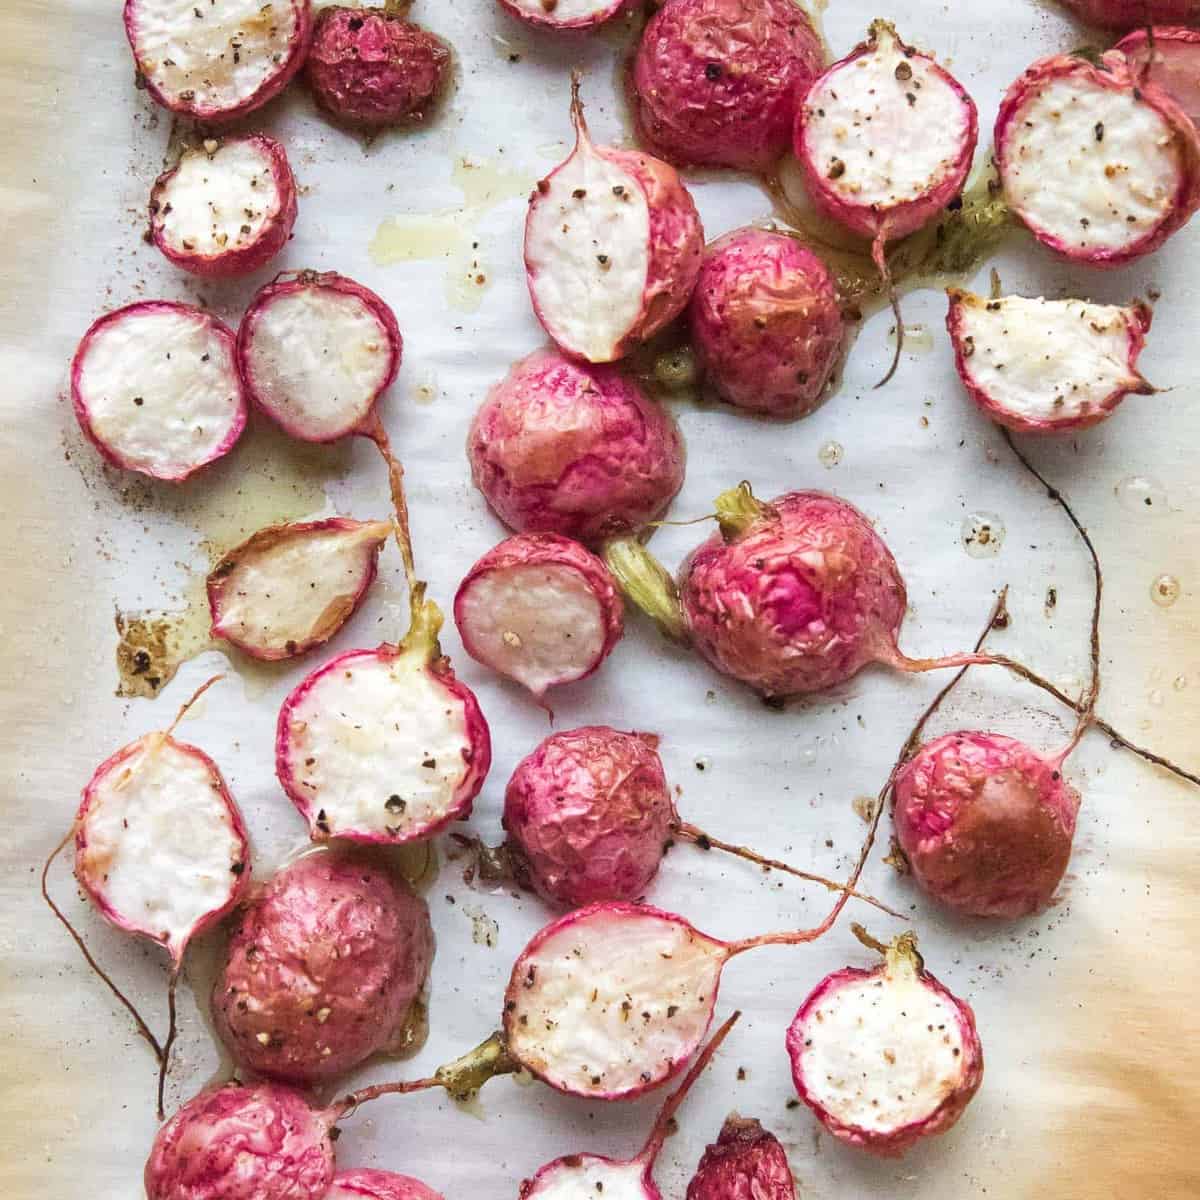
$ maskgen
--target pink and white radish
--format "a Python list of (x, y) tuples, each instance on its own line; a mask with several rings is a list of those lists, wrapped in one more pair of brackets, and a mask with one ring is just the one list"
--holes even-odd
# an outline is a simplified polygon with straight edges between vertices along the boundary
[(420, 1200), (446, 1200), (443, 1196), (415, 1178), (387, 1171), (368, 1168), (357, 1168), (337, 1173), (323, 1200)]
[(139, 82), (157, 103), (179, 115), (214, 124), (243, 116), (265, 104), (283, 89), (300, 68), (307, 52), (311, 30), (311, 0), (203, 0), (124, 0), (124, 26), (133, 54)]
[(416, 124), (425, 119), (449, 79), (452, 57), (450, 47), (437, 36), (406, 19), (407, 2), (382, 8), (332, 6), (321, 9), (316, 19), (306, 66), (306, 79), (319, 106), (337, 120), (353, 125), (376, 129), (405, 122)]
[(795, 1200), (796, 1192), (786, 1153), (778, 1140), (755, 1119), (746, 1119), (733, 1114), (724, 1122), (717, 1141), (706, 1148), (686, 1193), (686, 1200)]
[(830, 974), (808, 995), (788, 1030), (786, 1044), (797, 1094), (812, 1110), (823, 1126), (837, 1139), (880, 1156), (900, 1156), (925, 1137), (945, 1132), (955, 1124), (983, 1081), (983, 1056), (972, 1009), (925, 970), (912, 933), (898, 937), (887, 947), (874, 943), (885, 955), (885, 962), (872, 970), (848, 967)]
[(708, 248), (689, 308), (690, 340), (706, 379), (721, 398), (738, 407), (777, 416), (803, 416), (817, 406), (842, 353), (845, 329), (837, 288), (825, 264), (813, 251), (791, 236), (748, 227), (724, 236)]
[(1153, 251), (1188, 220), (1200, 202), (1200, 136), (1191, 120), (1168, 94), (1151, 81), (1141, 80), (1123, 53), (1111, 50), (1094, 63), (1078, 56), (1061, 55), (1037, 61), (1007, 90), (995, 124), (995, 156), (1005, 196), (1015, 215), (1041, 243), (1065, 259), (1099, 267), (1117, 267)]
[(202, 277), (230, 277), (248, 274), (264, 266), (281, 251), (291, 235), (298, 209), (296, 184), (283, 145), (261, 133), (210, 139), (184, 152), (176, 165), (157, 177), (150, 196), (150, 232), (155, 245), (174, 265)]
[(653, 1179), (654, 1166), (680, 1106), (741, 1014), (735, 1011), (713, 1036), (698, 1056), (679, 1087), (668, 1097), (657, 1116), (650, 1134), (641, 1150), (633, 1159), (623, 1160), (587, 1153), (563, 1156), (541, 1167), (532, 1178), (522, 1182), (519, 1192), (520, 1200), (581, 1200), (601, 1195), (616, 1200), (662, 1200), (662, 1194)]
[(282, 869), (251, 898), (230, 938), (211, 997), (215, 1029), (238, 1065), (272, 1078), (305, 1084), (326, 1080), (350, 1070), (393, 1042), (408, 1010), (424, 984), (433, 955), (433, 938), (427, 906), (400, 878), (364, 859), (328, 853), (309, 854)]
[(770, 167), (789, 147), (797, 97), (824, 68), (822, 43), (803, 9), (791, 0), (757, 0), (753, 5), (737, 0), (668, 0), (648, 22), (639, 45), (631, 76), (640, 131), (656, 154), (679, 165), (726, 166), (760, 173)]
[(872, 259), (891, 296), (896, 322), (896, 353), (884, 383), (896, 369), (903, 341), (903, 325), (885, 256), (886, 244), (920, 229), (960, 194), (972, 163), (978, 132), (976, 105), (958, 82), (931, 57), (904, 43), (890, 23), (877, 19), (870, 27), (868, 39), (810, 83), (797, 108), (793, 147), (812, 200), (821, 211), (853, 232), (872, 239)]
[(254, 658), (271, 661), (298, 656), (328, 641), (353, 616), (374, 580), (379, 554), (394, 525), (389, 521), (366, 522), (338, 517), (319, 521), (266, 527), (224, 555), (208, 575), (207, 588), (213, 636), (229, 642)]
[(957, 370), (971, 399), (990, 419), (1016, 432), (1033, 434), (1054, 433), (1090, 427), (1106, 419), (1128, 394), (1152, 394), (1154, 390), (1135, 367), (1152, 320), (1152, 310), (1141, 301), (1124, 307), (1073, 300), (1051, 300), (1013, 296), (991, 299), (953, 288), (948, 290), (949, 306), (946, 322), (954, 349)]
[(473, 566), (459, 587), (454, 600), (454, 618), (466, 651), (478, 661), (525, 687), (540, 701), (548, 688), (574, 682), (595, 673), (623, 635), (623, 600), (604, 562), (577, 542), (555, 533), (516, 534), (491, 549)]
[(577, 75), (572, 78), (571, 115), (577, 138), (572, 154), (538, 183), (530, 198), (524, 240), (526, 275), (534, 311), (544, 329), (566, 355), (594, 363), (608, 363), (621, 358), (662, 329), (683, 310), (694, 287), (703, 250), (703, 232), (695, 204), (673, 167), (645, 153), (593, 145), (584, 119)]
[[(47, 860), (42, 873), (42, 896), (76, 942), (88, 962), (132, 1016), (159, 1060), (158, 1109), (162, 1116), (164, 1082), (176, 1031), (175, 990), (188, 945), (233, 909), (247, 891), (250, 879), (250, 847), (242, 816), (216, 764), (202, 750), (173, 737), (176, 726), (218, 676), (204, 684), (180, 710), (170, 728), (145, 735), (113, 754), (98, 767), (85, 788), (71, 830)], [(172, 963), (168, 989), (169, 1029), (161, 1046), (137, 1011), (96, 962), (76, 930), (48, 892), (47, 875), (55, 856), (74, 839), (74, 873), (80, 888), (103, 917), (121, 931), (162, 944)]]
[[(1136, 79), (1150, 83), (1170, 96), (1194, 123), (1200, 122), (1200, 30), (1180, 27), (1158, 26), (1148, 29), (1135, 29), (1118, 42), (1114, 49), (1124, 54)], [(1200, 5), (1191, 0), (1188, 5), (1195, 20), (1200, 20)]]
[(505, 379), (491, 390), (472, 422), (467, 447), (473, 480), (500, 520), (520, 533), (552, 532), (593, 544), (612, 536), (634, 532), (661, 516), (683, 483), (685, 450), (678, 428), (667, 411), (647, 398), (635, 382), (613, 368), (576, 363), (554, 351), (538, 351), (516, 364)]
[(235, 363), (233, 334), (221, 321), (198, 308), (169, 301), (138, 302), (106, 314), (93, 323), (80, 342), (71, 366), (71, 391), (75, 415), (84, 434), (111, 465), (170, 482), (181, 482), (199, 469), (231, 451), (247, 421), (247, 403)]
[(1102, 27), (1123, 30), (1154, 24), (1180, 24), (1200, 22), (1200, 4), (1195, 0), (1062, 0), (1065, 6), (1085, 21)]
[(564, 30), (571, 31), (590, 30), (633, 8), (629, 0), (498, 0), (502, 8), (515, 18), (535, 28), (555, 31)]

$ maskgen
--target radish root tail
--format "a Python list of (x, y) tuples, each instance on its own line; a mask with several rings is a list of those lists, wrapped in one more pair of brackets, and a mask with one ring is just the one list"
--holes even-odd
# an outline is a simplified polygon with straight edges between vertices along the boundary
[(893, 357), (890, 365), (883, 377), (874, 386), (875, 390), (881, 388), (889, 382), (898, 369), (904, 342), (904, 327), (897, 290), (886, 257), (887, 228), (883, 227), (877, 233), (872, 244), (871, 256), (885, 289), (894, 319), (896, 336)]
[(164, 1095), (166, 1079), (169, 1068), (170, 1057), (177, 1033), (177, 1018), (176, 995), (180, 969), (177, 965), (172, 970), (169, 977), (167, 990), (168, 1008), (168, 1032), (163, 1044), (159, 1067), (157, 1090), (157, 1117), (160, 1122), (165, 1118)]

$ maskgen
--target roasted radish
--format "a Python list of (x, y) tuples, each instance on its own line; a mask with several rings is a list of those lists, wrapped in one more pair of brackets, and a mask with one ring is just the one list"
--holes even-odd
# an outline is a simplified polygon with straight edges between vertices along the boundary
[(1125, 30), (1157, 23), (1170, 24), (1200, 21), (1200, 4), (1195, 0), (1062, 0), (1065, 6), (1090, 23), (1112, 29)]
[(1019, 433), (1051, 433), (1086, 428), (1108, 418), (1127, 394), (1150, 394), (1155, 390), (1135, 368), (1152, 318), (1150, 307), (1140, 301), (1127, 307), (1095, 304), (1079, 300), (1050, 300), (1013, 296), (991, 299), (949, 288), (949, 309), (946, 322), (955, 351), (956, 367), (970, 397), (990, 419)]
[(297, 189), (283, 145), (262, 134), (251, 134), (206, 141), (202, 145), (185, 151), (177, 164), (158, 177), (150, 197), (150, 232), (156, 247), (177, 266), (205, 278), (246, 275), (266, 265), (287, 243), (297, 216)]
[(82, 431), (110, 464), (170, 482), (180, 482), (205, 465), (225, 455), (237, 441), (247, 420), (247, 407), (234, 357), (234, 335), (220, 320), (197, 308), (165, 300), (134, 303), (97, 319), (82, 338), (71, 366), (71, 388), (74, 410)]
[(207, 588), (213, 634), (258, 659), (275, 660), (298, 656), (328, 641), (355, 612), (374, 579), (380, 550), (393, 528), (391, 521), (365, 522), (339, 517), (313, 522), (266, 527), (223, 556), (208, 575)]
[(215, 1029), (239, 1066), (270, 1077), (303, 1084), (321, 1081), (346, 1072), (393, 1042), (408, 1010), (424, 984), (433, 953), (433, 939), (427, 907), (399, 878), (366, 860), (329, 853), (311, 854), (280, 870), (247, 904), (231, 937), (212, 994)]
[(623, 601), (604, 562), (573, 540), (554, 534), (517, 534), (491, 549), (473, 566), (457, 590), (453, 614), (465, 649), (474, 659), (527, 688), (539, 701), (550, 687), (577, 681), (595, 672), (623, 635)]
[(576, 363), (553, 351), (538, 351), (515, 365), (503, 381), (494, 387), (474, 417), (467, 446), (473, 480), (501, 521), (519, 532), (554, 532), (594, 545), (611, 536), (633, 532), (662, 515), (684, 481), (684, 451), (681, 436), (671, 416), (617, 369)]
[(750, 227), (727, 235), (708, 247), (689, 309), (690, 340), (707, 382), (722, 399), (740, 408), (780, 416), (802, 416), (818, 405), (840, 356), (845, 328), (836, 284), (822, 260), (794, 237)]
[(337, 1173), (323, 1200), (446, 1200), (443, 1196), (416, 1179), (388, 1171), (366, 1168), (359, 1168)]
[(520, 1200), (568, 1200), (602, 1195), (620, 1200), (661, 1200), (662, 1195), (653, 1178), (654, 1166), (667, 1136), (671, 1132), (674, 1116), (690, 1090), (740, 1016), (736, 1011), (716, 1032), (698, 1056), (679, 1087), (669, 1096), (660, 1110), (647, 1140), (636, 1157), (630, 1160), (620, 1160), (593, 1154), (573, 1154), (561, 1157), (540, 1168), (534, 1176), (520, 1184)]
[(571, 155), (540, 182), (530, 197), (524, 244), (526, 275), (535, 314), (547, 333), (567, 355), (594, 363), (609, 363), (622, 357), (663, 328), (684, 309), (695, 283), (703, 249), (703, 233), (695, 204), (673, 167), (644, 153), (594, 145), (587, 131), (576, 76), (572, 83), (571, 114), (577, 141)]
[(1005, 195), (1016, 216), (1042, 244), (1066, 259), (1101, 267), (1119, 266), (1153, 251), (1188, 220), (1200, 202), (1200, 135), (1188, 117), (1163, 89), (1139, 76), (1122, 52), (1109, 51), (1096, 64), (1083, 57), (1064, 55), (1038, 60), (1009, 89), (1000, 106), (995, 128), (995, 155)]
[(124, 23), (140, 82), (156, 102), (175, 113), (209, 123), (225, 122), (259, 108), (282, 90), (303, 64), (311, 32), (311, 0), (203, 0), (124, 0)]
[(820, 39), (803, 9), (791, 0), (668, 0), (647, 23), (631, 73), (639, 124), (653, 151), (680, 165), (726, 166), (751, 171), (764, 171), (789, 147), (797, 97), (823, 69), (824, 57)]
[(551, 30), (589, 30), (606, 22), (631, 7), (629, 0), (498, 0), (502, 7), (510, 14), (523, 22), (536, 28)]
[(885, 963), (871, 970), (848, 967), (830, 974), (808, 995), (788, 1030), (786, 1043), (797, 1093), (831, 1134), (842, 1141), (881, 1156), (899, 1156), (925, 1137), (945, 1132), (956, 1122), (982, 1083), (983, 1056), (972, 1010), (926, 971), (911, 932), (882, 947)]
[[(1136, 29), (1116, 44), (1115, 49), (1125, 55), (1135, 78), (1149, 82), (1170, 96), (1194, 123), (1200, 122), (1200, 30), (1180, 27), (1160, 26), (1150, 30)], [(1186, 0), (1193, 20), (1200, 20), (1200, 2)]]
[(717, 1141), (706, 1148), (686, 1193), (686, 1200), (796, 1200), (795, 1186), (785, 1151), (779, 1141), (755, 1119), (745, 1119), (733, 1114), (724, 1122)]
[(322, 9), (316, 19), (305, 71), (308, 83), (319, 106), (339, 121), (368, 128), (379, 128), (404, 122), (417, 123), (423, 120), (443, 89), (449, 74), (452, 54), (448, 45), (435, 35), (406, 19), (407, 4), (382, 8), (360, 8), (335, 5)]

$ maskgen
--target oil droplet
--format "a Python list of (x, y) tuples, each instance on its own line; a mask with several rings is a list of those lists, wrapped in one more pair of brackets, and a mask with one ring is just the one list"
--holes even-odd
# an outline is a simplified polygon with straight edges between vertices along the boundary
[(115, 654), (118, 674), (117, 696), (153, 698), (169, 683), (183, 663), (215, 645), (210, 632), (211, 619), (204, 576), (191, 575), (183, 598), (184, 607), (171, 611), (117, 612), (115, 618), (118, 641)]
[(904, 352), (914, 356), (920, 356), (930, 353), (934, 347), (934, 334), (932, 328), (924, 324), (905, 325), (904, 334)]
[(1163, 703), (1163, 694), (1161, 690), (1156, 688), (1149, 692), (1147, 698), (1149, 704), (1154, 707), (1161, 707)]
[(976, 512), (967, 515), (963, 520), (961, 528), (961, 536), (964, 547), (969, 556), (979, 559), (998, 556), (1006, 534), (1005, 525), (997, 515), (985, 512)]
[(467, 213), (462, 210), (443, 210), (427, 214), (407, 214), (386, 218), (378, 227), (367, 249), (375, 266), (387, 266), (402, 262), (427, 260), (451, 256), (461, 250), (468, 237)]
[(797, 762), (802, 766), (811, 766), (816, 763), (818, 756), (818, 744), (814, 742), (800, 747), (797, 753)]
[(859, 795), (852, 802), (852, 809), (860, 819), (869, 824), (874, 819), (878, 802), (877, 796)]
[(1167, 496), (1164, 488), (1154, 480), (1140, 475), (1125, 478), (1114, 487), (1114, 492), (1121, 506), (1128, 511), (1146, 515), (1166, 514), (1167, 508)]
[(437, 398), (438, 392), (436, 378), (432, 373), (426, 373), (415, 384), (413, 391), (413, 401), (420, 406), (427, 406), (433, 404)]
[(1178, 692), (1185, 690), (1188, 684), (1187, 676), (1180, 674), (1175, 677), (1172, 682), (1173, 689)]
[(412, 1057), (422, 1049), (428, 1037), (429, 1025), (428, 1005), (425, 996), (418, 996), (411, 1003), (391, 1043), (380, 1051), (379, 1057), (390, 1059), (404, 1059)]
[(844, 453), (844, 448), (839, 442), (831, 440), (826, 442), (819, 448), (817, 457), (820, 463), (829, 470), (841, 463)]
[(1181, 587), (1177, 578), (1172, 575), (1164, 573), (1157, 577), (1151, 585), (1151, 597), (1154, 603), (1160, 607), (1166, 608), (1171, 606), (1178, 600), (1181, 593)]
[(499, 927), (496, 921), (489, 917), (482, 908), (464, 905), (461, 910), (472, 922), (472, 939), (475, 944), (492, 948), (496, 947), (499, 931)]

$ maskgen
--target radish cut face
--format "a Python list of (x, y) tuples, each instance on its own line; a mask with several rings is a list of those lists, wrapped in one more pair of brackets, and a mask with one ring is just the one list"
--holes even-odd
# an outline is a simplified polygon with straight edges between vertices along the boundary
[[(1135, 77), (1146, 80), (1169, 95), (1194, 123), (1200, 122), (1200, 30), (1177, 27), (1156, 27), (1153, 31), (1153, 50), (1146, 29), (1136, 29), (1118, 43), (1114, 49), (1124, 54)], [(1188, 0), (1193, 20), (1200, 16), (1200, 8)]]
[(608, 1100), (627, 1098), (653, 1088), (674, 1074), (699, 1045), (711, 1021), (727, 946), (699, 932), (681, 918), (650, 907), (613, 903), (595, 905), (565, 915), (535, 936), (515, 964), (505, 997), (504, 1038), (511, 1056), (553, 1088), (573, 1094)]
[(639, 1161), (622, 1162), (591, 1154), (577, 1154), (554, 1162), (541, 1169), (533, 1180), (523, 1186), (520, 1194), (521, 1200), (589, 1200), (602, 1196), (607, 1200), (660, 1200), (661, 1192), (649, 1178), (647, 1166)]
[(98, 768), (86, 787), (76, 821), (75, 872), (78, 881), (105, 917), (118, 927), (164, 944), (178, 964), (190, 939), (230, 911), (249, 883), (249, 844), (241, 818), (216, 765), (200, 749), (153, 732), (117, 752)]
[(326, 442), (363, 430), (381, 393), (393, 382), (400, 365), (403, 342), (392, 311), (381, 298), (365, 287), (334, 273), (301, 272), (268, 285), (255, 296), (240, 325), (237, 346), (239, 369), (252, 402), (293, 436), (307, 441)]
[(337, 1173), (330, 1188), (323, 1200), (444, 1200), (443, 1196), (416, 1179), (388, 1171), (366, 1168), (360, 1168)]
[(343, 517), (324, 521), (267, 527), (225, 555), (210, 574), (207, 582), (213, 636), (227, 640), (257, 659), (274, 660), (297, 656), (329, 640), (346, 622), (361, 602), (375, 576), (379, 553), (392, 528), (391, 522), (360, 522)]
[(514, 17), (536, 27), (559, 30), (574, 29), (588, 29), (601, 24), (621, 12), (627, 6), (627, 0), (499, 0), (503, 7)]
[(138, 72), (153, 98), (169, 110), (205, 121), (223, 121), (256, 109), (277, 94), (298, 70), (306, 53), (311, 19), (309, 0), (222, 0), (198, 4), (190, 0), (125, 0), (124, 22)]
[(947, 325), (955, 350), (957, 369), (971, 397), (993, 421), (1022, 433), (1049, 433), (1092, 426), (1108, 417), (1129, 392), (1146, 394), (1153, 390), (1135, 368), (1153, 314), (1146, 304), (1118, 307), (1077, 300), (1049, 300), (1012, 296), (992, 300), (951, 288)]
[(199, 309), (171, 302), (155, 301), (130, 305), (99, 318), (83, 337), (72, 364), (71, 385), (74, 409), (83, 432), (111, 464), (176, 483), (231, 450), (245, 426), (248, 411), (234, 361), (232, 333), (223, 323)]

